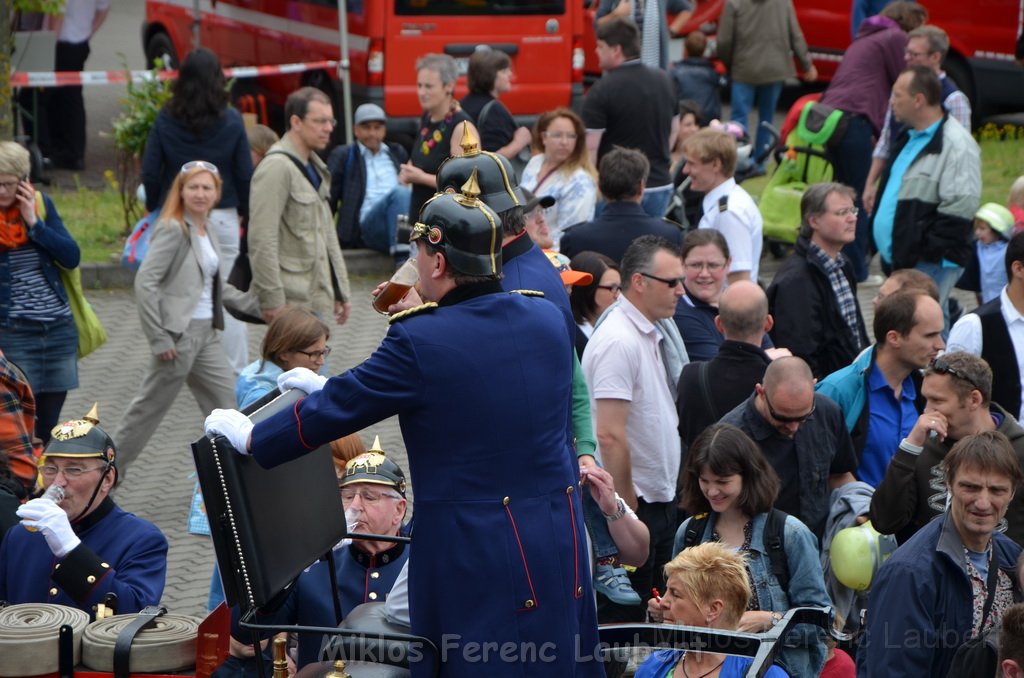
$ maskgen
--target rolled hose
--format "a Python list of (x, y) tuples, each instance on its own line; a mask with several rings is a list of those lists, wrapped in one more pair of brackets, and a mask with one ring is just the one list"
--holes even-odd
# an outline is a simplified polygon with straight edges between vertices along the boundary
[(68, 624), (73, 628), (74, 648), (74, 663), (78, 664), (81, 654), (80, 650), (83, 634), (89, 622), (89, 615), (82, 610), (54, 604), (32, 604), (15, 605), (0, 609), (0, 677), (12, 677), (53, 673), (58, 671), (58, 639), (60, 627)]
[[(167, 614), (157, 618), (152, 626), (139, 632), (132, 645), (130, 656), (130, 672), (135, 673), (165, 673), (187, 669), (195, 665), (197, 635), (200, 619), (189, 616)], [(81, 660), (83, 665), (94, 671), (113, 672), (114, 646), (121, 631), (135, 619), (135, 615), (117, 615), (90, 623), (84, 633), (82, 640)]]

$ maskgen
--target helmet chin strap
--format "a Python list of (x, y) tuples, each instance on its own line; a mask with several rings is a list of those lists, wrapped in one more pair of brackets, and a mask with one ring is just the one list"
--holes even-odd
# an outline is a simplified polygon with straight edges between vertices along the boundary
[(104, 480), (108, 473), (113, 469), (115, 474), (115, 484), (117, 477), (117, 472), (115, 467), (108, 461), (87, 503), (80, 513), (70, 521), (72, 524), (76, 523), (87, 515), (101, 488)]

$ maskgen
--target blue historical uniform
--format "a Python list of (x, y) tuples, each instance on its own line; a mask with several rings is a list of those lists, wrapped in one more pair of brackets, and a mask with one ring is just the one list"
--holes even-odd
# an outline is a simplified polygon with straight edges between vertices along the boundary
[(0, 548), (0, 599), (12, 604), (25, 603), (52, 603), (80, 609), (92, 615), (108, 593), (117, 594), (116, 613), (121, 614), (136, 613), (145, 607), (159, 603), (165, 585), (168, 545), (166, 538), (155, 525), (123, 510), (107, 496), (94, 511), (72, 526), (82, 543), (61, 560), (55, 557), (40, 532), (31, 532), (18, 526), (9, 531)]
[(543, 292), (544, 298), (558, 307), (572, 339), (575, 339), (576, 325), (572, 313), (568, 294), (558, 272), (547, 257), (525, 232), (502, 247), (502, 286), (506, 291), (531, 290)]
[[(604, 676), (602, 667), (593, 657), (598, 640), (575, 462), (568, 433), (573, 347), (558, 310), (548, 301), (502, 292), (498, 282), (456, 287), (439, 302), (396, 315), (382, 344), (362, 365), (329, 380), (322, 390), (301, 400), (294, 408), (255, 425), (251, 438), (251, 454), (262, 466), (271, 467), (397, 413), (416, 485), (416, 535), (410, 547), (409, 581), (412, 633), (430, 638), (442, 652), (442, 677), (515, 676)], [(430, 676), (430, 656), (413, 663), (413, 676)]]

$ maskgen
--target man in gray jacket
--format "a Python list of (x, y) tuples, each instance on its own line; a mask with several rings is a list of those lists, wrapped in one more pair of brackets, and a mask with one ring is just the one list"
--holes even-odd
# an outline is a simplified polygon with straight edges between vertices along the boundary
[[(756, 102), (759, 122), (772, 122), (784, 80), (795, 75), (792, 62), (794, 55), (799, 61), (805, 82), (817, 81), (817, 71), (810, 58), (805, 40), (797, 20), (791, 0), (728, 0), (721, 13), (717, 41), (718, 56), (729, 70), (731, 81), (732, 120), (741, 123), (749, 132), (748, 115)], [(754, 158), (759, 157), (769, 144), (768, 134), (758, 129)], [(763, 164), (757, 167), (763, 174)]]
[(335, 231), (329, 206), (330, 176), (326, 165), (315, 152), (326, 148), (336, 122), (329, 98), (317, 88), (303, 87), (289, 95), (284, 109), (289, 128), (282, 139), (271, 148), (253, 174), (250, 195), (250, 219), (248, 227), (249, 256), (252, 269), (251, 291), (257, 296), (264, 321), (269, 323), (290, 305), (310, 310), (324, 318), (333, 315), (338, 324), (346, 322), (351, 308), (347, 271)]

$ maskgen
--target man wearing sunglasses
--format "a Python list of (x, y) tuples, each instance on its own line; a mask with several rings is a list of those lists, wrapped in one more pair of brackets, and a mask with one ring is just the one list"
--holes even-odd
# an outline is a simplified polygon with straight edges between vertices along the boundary
[(829, 512), (829, 499), (833, 489), (854, 481), (853, 473), (857, 464), (851, 440), (843, 421), (842, 412), (832, 400), (814, 392), (815, 381), (806, 362), (798, 357), (781, 357), (767, 366), (762, 383), (756, 385), (753, 395), (719, 420), (739, 427), (756, 442), (780, 478), (780, 491), (774, 507), (798, 518), (821, 540)]
[[(872, 523), (880, 532), (897, 535), (901, 543), (946, 509), (948, 490), (941, 474), (943, 460), (956, 442), (966, 436), (996, 429), (1006, 436), (1020, 460), (1024, 463), (1024, 430), (1013, 416), (991, 399), (993, 374), (987, 363), (979, 357), (963, 352), (952, 352), (934, 360), (925, 371), (921, 392), (926, 399), (925, 408), (911, 431), (901, 442), (872, 498), (870, 512)], [(1019, 544), (1024, 538), (1024, 500), (1017, 496), (1010, 503), (1005, 520), (998, 528)]]

